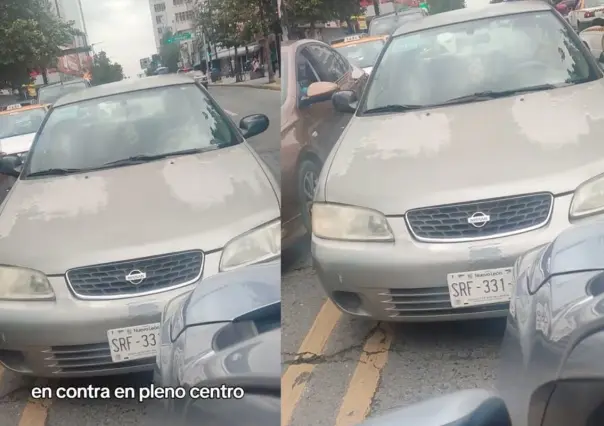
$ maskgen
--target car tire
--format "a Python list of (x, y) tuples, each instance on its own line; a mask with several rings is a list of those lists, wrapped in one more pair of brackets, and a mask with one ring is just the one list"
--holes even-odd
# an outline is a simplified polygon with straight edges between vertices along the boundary
[(322, 167), (317, 159), (305, 158), (300, 164), (298, 168), (297, 190), (298, 194), (301, 215), (304, 225), (309, 232), (311, 232), (311, 206), (320, 172)]

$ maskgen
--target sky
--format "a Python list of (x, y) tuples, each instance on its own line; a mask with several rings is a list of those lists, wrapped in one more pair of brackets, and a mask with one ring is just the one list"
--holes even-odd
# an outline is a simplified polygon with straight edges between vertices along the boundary
[(100, 43), (94, 46), (95, 53), (104, 50), (112, 61), (121, 64), (126, 76), (135, 77), (141, 71), (139, 59), (152, 56), (156, 50), (151, 15), (149, 7), (149, 0), (81, 0), (83, 12), (86, 23), (89, 41), (91, 43)]

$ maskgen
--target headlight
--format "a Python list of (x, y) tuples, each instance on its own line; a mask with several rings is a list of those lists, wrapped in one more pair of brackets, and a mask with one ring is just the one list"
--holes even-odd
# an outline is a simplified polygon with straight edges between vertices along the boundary
[(0, 266), (0, 300), (54, 300), (55, 296), (51, 286), (46, 276), (42, 273), (34, 270), (16, 267)]
[(585, 182), (578, 187), (575, 192), (572, 200), (569, 214), (571, 219), (576, 219), (593, 215), (604, 211), (604, 175), (600, 175)]
[(312, 209), (312, 231), (315, 236), (325, 239), (353, 241), (370, 241), (383, 242), (394, 241), (394, 236), (386, 218), (382, 213), (370, 209), (352, 206), (344, 205), (321, 203), (314, 203)]
[(275, 220), (238, 237), (227, 243), (223, 251), (220, 263), (220, 271), (225, 271), (248, 265), (267, 261), (278, 258), (281, 253), (281, 220)]

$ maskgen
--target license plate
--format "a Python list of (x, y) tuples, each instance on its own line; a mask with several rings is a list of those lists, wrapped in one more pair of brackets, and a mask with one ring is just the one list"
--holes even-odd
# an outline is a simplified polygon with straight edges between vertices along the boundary
[(121, 362), (145, 358), (155, 357), (158, 349), (160, 323), (153, 323), (144, 325), (108, 330), (107, 333), (111, 356), (113, 362)]
[(344, 38), (344, 42), (349, 42), (359, 40), (362, 38), (360, 35), (355, 35), (351, 36), (348, 36)]
[(513, 277), (513, 267), (505, 268), (481, 270), (464, 272), (452, 273), (447, 275), (447, 281), (449, 289), (450, 301), (453, 308), (509, 302), (513, 289), (514, 282)]

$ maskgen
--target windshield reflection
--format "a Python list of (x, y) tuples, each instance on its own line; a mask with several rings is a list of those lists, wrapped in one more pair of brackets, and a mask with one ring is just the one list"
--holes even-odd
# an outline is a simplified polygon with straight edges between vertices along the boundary
[(120, 160), (136, 157), (153, 157), (181, 151), (217, 149), (237, 143), (238, 138), (228, 121), (214, 106), (206, 95), (193, 84), (179, 85), (127, 93), (95, 99), (55, 108), (49, 117), (30, 153), (27, 175), (55, 169), (74, 170), (87, 170), (104, 167), (109, 163), (116, 162), (115, 167), (129, 163), (120, 164)]
[(374, 77), (367, 94), (364, 111), (390, 105), (416, 105), (423, 106), (438, 105), (459, 97), (470, 96), (474, 93), (516, 91), (536, 86), (577, 84), (597, 79), (597, 74), (567, 29), (551, 12), (540, 12), (485, 19), (440, 27), (394, 38), (374, 70)]
[(35, 133), (39, 128), (44, 119), (46, 112), (44, 109), (40, 108), (26, 111), (17, 111), (1, 115), (0, 116), (0, 139), (21, 135)]

